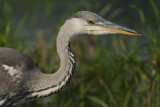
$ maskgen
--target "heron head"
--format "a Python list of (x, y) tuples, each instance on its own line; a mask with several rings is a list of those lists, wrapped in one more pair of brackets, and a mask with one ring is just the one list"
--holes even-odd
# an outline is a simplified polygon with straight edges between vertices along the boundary
[(138, 36), (139, 34), (133, 30), (127, 28), (113, 23), (108, 21), (107, 21), (94, 13), (87, 11), (82, 11), (78, 12), (70, 17), (69, 20), (72, 20), (72, 25), (76, 26), (75, 27), (75, 30), (78, 30), (80, 34), (81, 33), (84, 33), (97, 35), (108, 34), (120, 34), (133, 35)]

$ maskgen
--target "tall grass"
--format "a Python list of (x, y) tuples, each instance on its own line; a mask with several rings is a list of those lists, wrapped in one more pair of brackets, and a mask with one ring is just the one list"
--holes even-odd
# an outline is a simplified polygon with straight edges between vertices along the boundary
[[(71, 81), (62, 91), (55, 95), (41, 99), (30, 101), (24, 104), (18, 105), (16, 107), (55, 107), (53, 106), (62, 107), (128, 107), (160, 107), (160, 83), (159, 85), (160, 77), (160, 45), (159, 26), (160, 22), (159, 15), (159, 8), (156, 3), (152, 0), (148, 0), (150, 7), (151, 12), (147, 16), (145, 11), (139, 5), (135, 4), (129, 4), (132, 9), (137, 12), (136, 15), (140, 17), (138, 19), (136, 22), (139, 27), (135, 28), (135, 30), (139, 28), (139, 32), (141, 32), (143, 37), (147, 39), (146, 43), (142, 44), (138, 44), (140, 37), (128, 37), (124, 36), (118, 37), (113, 35), (106, 38), (105, 36), (99, 37), (95, 37), (91, 35), (87, 38), (86, 36), (74, 39), (71, 43), (72, 48), (77, 58), (77, 64), (76, 71)], [(39, 30), (37, 44), (25, 50), (26, 44), (24, 43), (23, 34), (21, 31), (25, 23), (27, 16), (23, 17), (16, 27), (12, 28), (11, 23), (12, 7), (7, 3), (0, 8), (3, 10), (0, 17), (1, 24), (0, 27), (0, 46), (8, 47), (12, 48), (17, 49), (25, 53), (33, 59), (36, 64), (43, 72), (48, 73), (53, 73), (58, 69), (59, 65), (59, 59), (56, 52), (56, 48), (55, 44), (56, 36), (53, 36), (52, 40), (50, 44), (45, 39), (44, 32)], [(124, 11), (120, 8), (114, 11), (113, 11), (112, 7), (112, 3), (108, 4), (98, 13), (102, 16), (108, 15), (108, 18), (113, 20)], [(46, 15), (49, 19), (51, 13), (50, 10), (50, 1), (46, 1)], [(62, 24), (66, 18), (61, 16), (60, 23)], [(57, 33), (58, 32), (60, 25), (56, 29)], [(130, 38), (126, 42), (126, 38)], [(106, 42), (103, 42), (105, 38)], [(16, 36), (20, 34), (21, 36)]]

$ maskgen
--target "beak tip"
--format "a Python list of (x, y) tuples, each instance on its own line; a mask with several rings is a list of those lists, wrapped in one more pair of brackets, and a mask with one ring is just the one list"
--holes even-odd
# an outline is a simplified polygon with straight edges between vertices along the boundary
[(135, 32), (129, 32), (132, 34), (136, 36), (141, 36), (143, 34), (137, 33), (137, 32), (133, 30)]
[(131, 33), (131, 35), (137, 36), (141, 36), (141, 34), (136, 32), (132, 32), (134, 33)]

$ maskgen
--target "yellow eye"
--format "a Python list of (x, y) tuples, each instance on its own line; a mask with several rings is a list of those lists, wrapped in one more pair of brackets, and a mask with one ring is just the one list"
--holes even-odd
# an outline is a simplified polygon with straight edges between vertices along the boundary
[(89, 25), (90, 24), (94, 24), (95, 22), (92, 20), (88, 20)]

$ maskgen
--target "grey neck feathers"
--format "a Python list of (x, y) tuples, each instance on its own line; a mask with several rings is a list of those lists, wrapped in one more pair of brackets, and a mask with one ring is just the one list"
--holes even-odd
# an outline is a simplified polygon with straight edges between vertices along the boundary
[(36, 76), (38, 78), (35, 83), (32, 90), (34, 90), (34, 92), (30, 93), (32, 94), (28, 96), (28, 99), (40, 97), (47, 96), (55, 93), (62, 89), (69, 81), (71, 78), (74, 72), (75, 68), (75, 58), (72, 52), (71, 53), (70, 45), (70, 41), (74, 35), (76, 35), (77, 34), (72, 31), (71, 32), (72, 27), (67, 25), (70, 25), (66, 23), (68, 23), (66, 20), (66, 22), (61, 28), (57, 37), (57, 52), (60, 58), (60, 67), (57, 72), (56, 72), (52, 74), (46, 74), (40, 73), (40, 74)]

